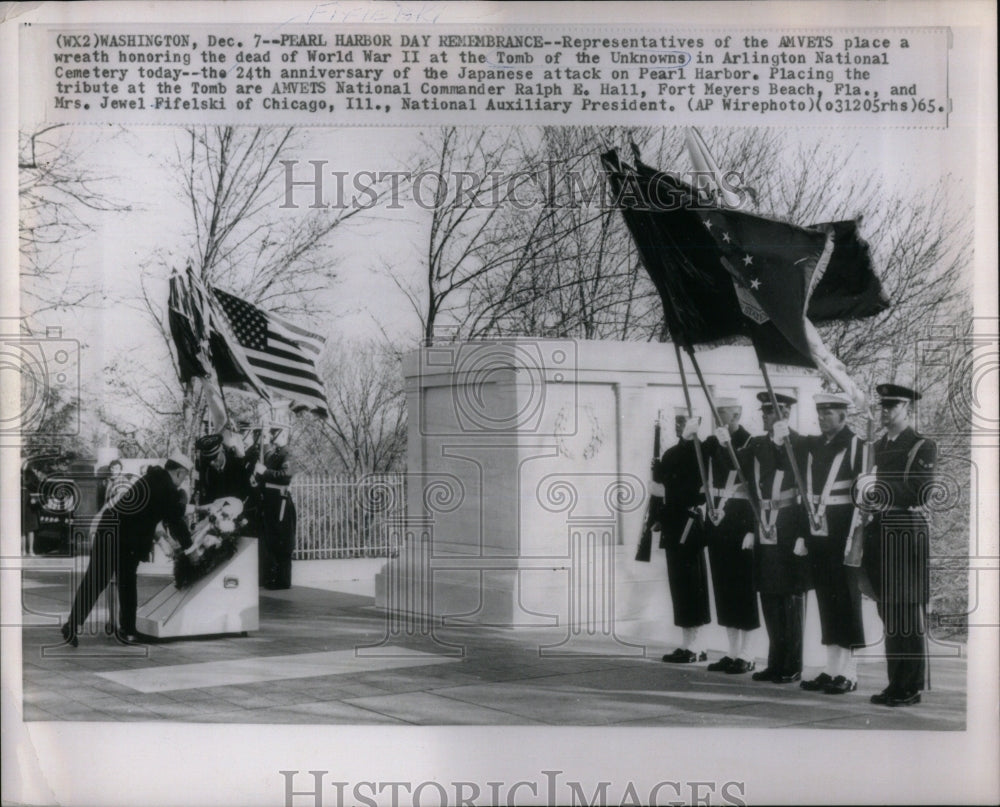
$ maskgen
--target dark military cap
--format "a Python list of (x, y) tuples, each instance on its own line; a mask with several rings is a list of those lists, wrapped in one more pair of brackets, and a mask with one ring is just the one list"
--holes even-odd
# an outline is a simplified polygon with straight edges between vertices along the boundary
[(223, 439), (221, 434), (210, 434), (198, 438), (195, 443), (195, 447), (202, 458), (210, 459), (216, 456), (222, 451)]
[(882, 401), (887, 402), (892, 402), (907, 401), (911, 402), (918, 401), (921, 397), (920, 393), (907, 387), (895, 384), (884, 383), (876, 386), (876, 391)]
[[(797, 403), (797, 399), (791, 396), (779, 393), (774, 396), (779, 404), (787, 406), (791, 406)], [(770, 394), (766, 391), (762, 391), (757, 394), (757, 398), (761, 403), (763, 408), (767, 408), (772, 406), (772, 399)]]

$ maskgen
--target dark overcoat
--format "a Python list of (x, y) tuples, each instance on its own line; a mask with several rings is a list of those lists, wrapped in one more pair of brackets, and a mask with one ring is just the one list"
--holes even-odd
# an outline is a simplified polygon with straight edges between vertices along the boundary
[[(706, 521), (706, 541), (708, 548), (717, 618), (720, 625), (745, 630), (753, 630), (759, 627), (760, 621), (755, 590), (753, 552), (742, 548), (744, 536), (754, 531), (755, 520), (745, 489), (739, 481), (728, 450), (712, 435), (702, 444), (708, 467), (713, 505), (717, 508), (717, 523)], [(737, 451), (745, 447), (752, 437), (741, 425), (731, 436), (732, 447)]]
[(877, 598), (884, 602), (926, 604), (929, 596), (929, 557), (930, 525), (924, 508), (933, 480), (938, 447), (933, 440), (924, 438), (908, 427), (893, 440), (889, 440), (887, 434), (875, 442), (874, 451), (877, 509), (866, 530), (863, 565)]
[[(775, 444), (768, 435), (751, 437), (746, 447), (738, 455), (746, 477), (755, 485), (765, 520), (774, 527), (775, 537), (763, 536), (760, 526), (756, 527), (755, 548), (755, 578), (758, 591), (766, 595), (786, 595), (802, 593), (808, 589), (808, 572), (805, 558), (793, 554), (796, 540), (800, 535), (801, 514), (795, 477), (788, 459), (785, 447)], [(796, 459), (804, 455), (803, 437), (792, 431), (789, 436)]]
[(853, 493), (854, 482), (864, 469), (866, 452), (864, 443), (846, 425), (829, 441), (822, 435), (804, 438), (805, 450), (799, 460), (813, 511), (825, 520), (825, 529), (814, 530), (805, 507), (800, 510), (802, 521), (799, 532), (805, 537), (811, 581), (817, 595), (823, 644), (850, 647), (864, 644), (859, 578), (860, 570), (844, 563), (847, 542), (853, 529), (857, 524)]
[(659, 462), (654, 465), (653, 480), (664, 484), (664, 502), (661, 511), (661, 545), (666, 551), (667, 569), (675, 623), (679, 627), (696, 627), (710, 622), (710, 613), (707, 566), (705, 559), (703, 527), (694, 509), (704, 502), (694, 441), (682, 440), (665, 452)]

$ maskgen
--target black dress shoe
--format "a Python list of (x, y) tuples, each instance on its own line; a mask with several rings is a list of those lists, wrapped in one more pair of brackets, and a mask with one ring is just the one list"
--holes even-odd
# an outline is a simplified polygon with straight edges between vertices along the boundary
[(870, 703), (877, 705), (888, 705), (889, 700), (894, 697), (893, 693), (887, 688), (881, 692), (875, 694), (870, 697)]
[(736, 659), (726, 671), (727, 674), (742, 674), (753, 671), (755, 668), (755, 662), (742, 659)]
[(703, 651), (699, 654), (689, 650), (678, 648), (673, 653), (662, 656), (662, 661), (669, 663), (692, 663), (707, 661), (707, 653)]
[(857, 689), (857, 682), (849, 679), (842, 675), (838, 675), (829, 682), (822, 691), (827, 694), (844, 694), (852, 692)]
[(901, 707), (919, 704), (921, 701), (921, 694), (919, 691), (904, 693), (898, 696), (888, 698), (887, 705), (891, 707)]
[(67, 622), (60, 627), (61, 634), (65, 642), (69, 644), (73, 647), (78, 647), (78, 638), (76, 633)]
[(800, 684), (800, 688), (807, 691), (818, 691), (825, 690), (835, 679), (827, 673), (822, 672), (815, 678), (811, 680), (803, 680)]
[(141, 644), (140, 637), (136, 634), (127, 632), (119, 631), (115, 633), (115, 637), (118, 642), (128, 645), (136, 645)]
[(775, 680), (779, 674), (773, 669), (768, 667), (761, 671), (753, 673), (752, 680), (757, 681), (767, 681), (769, 682)]
[(801, 680), (801, 673), (796, 672), (785, 675), (777, 675), (772, 679), (774, 683), (782, 684), (793, 683)]
[(729, 672), (731, 668), (735, 663), (734, 659), (728, 656), (725, 656), (719, 660), (708, 665), (706, 670), (717, 672)]

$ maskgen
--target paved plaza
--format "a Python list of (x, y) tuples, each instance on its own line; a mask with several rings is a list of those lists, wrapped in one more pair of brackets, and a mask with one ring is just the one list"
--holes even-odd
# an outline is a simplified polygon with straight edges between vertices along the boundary
[[(40, 566), (24, 572), (22, 598), (27, 626), (22, 630), (24, 721), (175, 721), (198, 723), (425, 725), (562, 725), (943, 730), (964, 730), (966, 722), (966, 666), (963, 652), (932, 660), (933, 688), (917, 707), (892, 709), (869, 704), (868, 696), (884, 687), (885, 663), (872, 657), (861, 662), (859, 691), (841, 696), (807, 693), (797, 686), (752, 682), (750, 678), (706, 671), (707, 663), (678, 666), (659, 661), (672, 644), (620, 645), (599, 636), (568, 637), (567, 628), (499, 628), (447, 624), (431, 635), (405, 623), (391, 623), (376, 609), (366, 566), (357, 579), (327, 580), (318, 562), (296, 564), (293, 589), (260, 593), (260, 629), (247, 636), (208, 637), (124, 647), (103, 633), (104, 613), (97, 612), (76, 649), (61, 644), (57, 627), (72, 594), (68, 571)], [(140, 602), (167, 584), (165, 577), (140, 577)], [(708, 661), (719, 659), (722, 648), (715, 648)]]

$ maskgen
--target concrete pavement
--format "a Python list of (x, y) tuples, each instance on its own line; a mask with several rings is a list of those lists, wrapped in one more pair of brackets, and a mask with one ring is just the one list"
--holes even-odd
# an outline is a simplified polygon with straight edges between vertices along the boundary
[[(419, 625), (391, 622), (374, 608), (368, 567), (341, 565), (336, 575), (308, 561), (296, 565), (295, 586), (287, 591), (260, 593), (261, 628), (251, 635), (186, 639), (125, 648), (103, 633), (104, 614), (98, 612), (76, 649), (61, 644), (57, 627), (72, 594), (68, 571), (42, 568), (24, 572), (22, 599), (28, 624), (22, 631), (25, 721), (177, 721), (199, 723), (462, 725), (580, 725), (937, 730), (964, 730), (966, 721), (966, 671), (962, 645), (941, 645), (942, 657), (933, 659), (933, 687), (920, 706), (894, 709), (869, 705), (868, 696), (884, 687), (884, 662), (874, 657), (861, 661), (859, 692), (841, 696), (808, 693), (793, 685), (751, 682), (750, 677), (708, 672), (705, 664), (676, 666), (658, 660), (674, 646), (657, 640), (646, 645), (618, 643), (608, 636), (571, 636), (565, 628), (495, 628), (449, 624), (424, 634)], [(168, 583), (161, 577), (140, 577), (140, 602)]]

